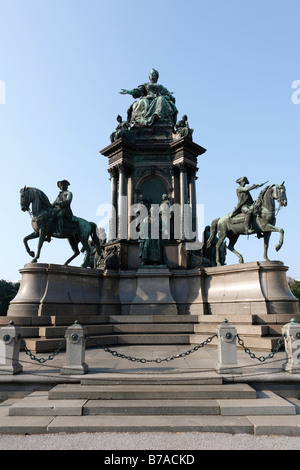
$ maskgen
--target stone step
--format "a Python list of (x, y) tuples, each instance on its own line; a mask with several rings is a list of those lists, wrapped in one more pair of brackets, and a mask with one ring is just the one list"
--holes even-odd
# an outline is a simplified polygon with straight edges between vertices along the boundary
[(247, 398), (256, 398), (256, 391), (247, 384), (239, 383), (235, 384), (209, 385), (161, 385), (149, 384), (141, 385), (137, 384), (131, 385), (90, 385), (68, 384), (59, 384), (49, 391), (49, 400), (67, 400), (71, 399), (104, 400), (136, 400), (195, 399), (199, 400), (206, 399), (211, 399), (230, 398), (234, 399)]
[[(261, 336), (267, 336), (269, 333), (269, 326), (265, 325), (240, 324), (234, 324), (238, 334)], [(194, 325), (194, 330), (195, 334), (199, 333), (203, 333), (212, 334), (216, 332), (217, 327), (215, 323), (211, 323), (205, 322), (207, 323)]]
[(66, 400), (54, 400), (48, 399), (48, 392), (33, 392), (28, 396), (21, 400), (19, 400), (9, 408), (9, 416), (70, 416), (93, 415), (124, 415), (128, 416), (143, 415), (220, 415), (220, 409), (216, 400), (124, 400), (88, 400), (84, 399)]
[(192, 399), (134, 400), (130, 399), (126, 400), (112, 400), (102, 399), (98, 400), (76, 399), (49, 399), (47, 391), (40, 391), (32, 393), (26, 397), (15, 402), (9, 409), (9, 416), (77, 416), (96, 415), (149, 416), (158, 415), (162, 416), (167, 415), (215, 415), (230, 416), (285, 415), (296, 415), (296, 408), (292, 403), (270, 391), (257, 391), (257, 398), (246, 399), (241, 398), (237, 399)]
[(234, 434), (243, 433), (254, 434), (254, 425), (245, 417), (240, 417), (208, 415), (202, 415), (148, 416), (125, 416), (119, 415), (99, 416), (95, 415), (83, 416), (1, 416), (0, 425), (0, 434), (31, 434), (97, 432), (218, 432)]
[(227, 400), (221, 399), (216, 401), (220, 407), (220, 414), (224, 416), (252, 416), (257, 415), (261, 416), (278, 415), (296, 415), (296, 407), (294, 404), (270, 391), (259, 390), (257, 393), (257, 399), (242, 399), (238, 400), (228, 399)]
[(188, 345), (190, 344), (190, 333), (182, 334), (171, 333), (167, 334), (154, 333), (152, 334), (118, 334), (117, 336), (119, 345), (125, 345), (123, 344), (134, 345), (166, 345), (175, 344), (179, 345), (183, 344)]
[[(269, 352), (273, 350), (278, 345), (278, 341), (282, 338), (278, 336), (265, 336), (267, 337), (251, 336), (241, 335), (240, 337), (244, 342), (245, 347), (251, 350), (267, 351)], [(207, 339), (208, 334), (201, 334), (196, 334), (190, 335), (190, 342), (192, 345), (201, 343)], [(218, 342), (217, 338), (214, 338), (210, 344), (216, 346), (217, 346)], [(237, 347), (241, 349), (241, 347), (237, 342)]]
[[(174, 334), (175, 333), (165, 334), (156, 334), (125, 334), (103, 335), (99, 336), (95, 335), (88, 335), (91, 337), (86, 339), (86, 348), (104, 345), (143, 345), (166, 345), (179, 344), (190, 345), (190, 333)], [(58, 338), (26, 338), (26, 345), (28, 349), (35, 353), (52, 352), (59, 348), (64, 338), (60, 337)], [(61, 350), (65, 349), (64, 345)]]
[[(61, 352), (65, 350), (65, 346), (64, 337), (58, 338), (26, 338), (26, 347), (34, 353), (41, 353), (52, 352), (60, 348)], [(105, 335), (103, 336), (95, 337), (94, 339), (98, 344), (109, 345), (109, 346), (118, 344), (118, 337), (115, 335)], [(86, 347), (95, 347), (95, 343), (93, 343), (87, 339), (86, 343)]]
[[(93, 336), (100, 335), (125, 334), (129, 333), (138, 334), (162, 334), (185, 333), (194, 333), (194, 325), (191, 323), (176, 324), (170, 323), (163, 324), (153, 323), (138, 323), (118, 324), (97, 324), (85, 325), (87, 335)], [(45, 338), (55, 338), (64, 337), (67, 326), (48, 326), (39, 328), (39, 336)]]
[(220, 409), (216, 400), (171, 400), (165, 399), (163, 400), (88, 400), (83, 407), (83, 415), (101, 415), (144, 416), (151, 416), (158, 415), (162, 416), (169, 415), (220, 415)]
[(198, 323), (203, 324), (208, 323), (218, 325), (224, 321), (225, 319), (227, 320), (234, 325), (241, 324), (251, 324), (255, 323), (255, 315), (249, 314), (240, 314), (242, 315), (234, 314), (221, 314), (205, 314), (203, 315), (198, 315)]
[(163, 323), (198, 323), (198, 315), (92, 315), (94, 316), (89, 315), (85, 316), (77, 316), (75, 319), (74, 316), (51, 316), (51, 322), (47, 323), (57, 326), (68, 326), (74, 323), (75, 320), (84, 325), (99, 324), (119, 324), (154, 323), (154, 324), (158, 323), (162, 324)]
[(215, 432), (236, 434), (245, 433), (260, 435), (274, 434), (296, 436), (300, 436), (300, 416), (295, 412), (298, 405), (298, 400), (281, 398), (271, 391), (257, 391), (257, 398), (191, 400), (187, 399), (177, 400), (127, 400), (126, 402), (117, 400), (91, 400), (83, 399), (53, 400), (49, 399), (48, 392), (34, 392), (30, 395), (22, 399), (10, 399), (0, 404), (0, 434), (36, 434), (59, 433), (103, 432)]
[[(201, 343), (216, 333), (217, 328), (224, 319), (224, 315), (86, 315), (82, 315), (77, 318), (78, 322), (86, 326), (87, 333), (97, 344), (110, 345), (155, 345), (184, 344), (188, 345)], [(244, 341), (247, 347), (270, 351), (276, 347), (281, 334), (283, 325), (290, 320), (290, 315), (272, 315), (230, 314), (225, 317), (233, 324)], [(31, 318), (13, 317), (17, 326), (19, 321), (22, 335), (26, 342), (26, 346), (34, 353), (52, 352), (60, 347), (61, 342), (64, 338), (66, 328), (74, 323), (74, 317), (68, 316), (48, 316), (44, 318)], [(95, 343), (87, 338), (86, 347), (94, 347)], [(7, 324), (8, 318), (4, 317), (3, 324)], [(211, 344), (217, 345), (216, 337)]]
[(135, 373), (126, 374), (118, 373), (107, 373), (103, 372), (93, 375), (87, 374), (80, 379), (81, 385), (144, 385), (148, 384), (153, 385), (223, 385), (223, 377), (217, 373), (206, 373), (203, 375), (192, 372), (189, 374), (158, 373), (158, 372), (152, 375)]

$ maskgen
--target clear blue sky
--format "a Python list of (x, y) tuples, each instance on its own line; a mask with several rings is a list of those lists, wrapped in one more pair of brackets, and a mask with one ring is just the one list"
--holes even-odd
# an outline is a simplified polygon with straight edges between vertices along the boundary
[[(5, 84), (5, 105), (0, 92), (1, 218), (0, 240), (1, 244), (0, 277), (9, 280), (20, 280), (19, 270), (30, 260), (23, 246), (23, 237), (32, 232), (29, 214), (21, 212), (19, 204), (19, 191), (25, 184), (42, 189), (52, 202), (58, 194), (57, 180), (69, 179), (74, 197), (72, 207), (75, 215), (100, 223), (101, 217), (97, 212), (98, 205), (109, 202), (110, 186), (107, 170), (107, 160), (98, 152), (110, 143), (109, 136), (115, 127), (118, 113), (124, 117), (133, 98), (118, 93), (121, 88), (132, 88), (146, 81), (152, 66), (160, 72), (159, 82), (174, 92), (179, 115), (188, 114), (190, 127), (194, 128), (194, 141), (208, 150), (198, 161), (197, 200), (205, 206), (205, 224), (231, 211), (236, 204), (236, 178), (246, 175), (252, 184), (268, 180), (272, 183), (286, 182), (288, 206), (279, 211), (276, 224), (285, 229), (285, 242), (278, 254), (274, 249), (280, 235), (272, 233), (269, 252), (270, 259), (281, 260), (290, 268), (288, 274), (300, 279), (300, 258), (298, 246), (299, 206), (300, 105), (292, 103), (292, 83), (300, 78), (299, 56), (300, 32), (299, 28), (300, 0), (185, 0), (154, 0), (150, 2), (141, 0), (0, 0), (0, 84)], [(63, 263), (71, 253), (67, 240), (54, 240), (44, 246), (40, 262)], [(263, 242), (255, 237), (241, 237), (236, 246), (243, 254), (246, 262), (263, 260)], [(237, 263), (237, 258), (231, 254), (227, 258), (228, 264)], [(79, 265), (83, 258), (78, 258), (71, 264)], [(36, 241), (31, 241), (31, 247), (35, 249)]]

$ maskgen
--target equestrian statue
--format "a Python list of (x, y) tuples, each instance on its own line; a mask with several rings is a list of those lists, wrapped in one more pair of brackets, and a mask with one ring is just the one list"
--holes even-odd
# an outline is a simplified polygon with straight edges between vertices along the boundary
[[(67, 180), (62, 180), (56, 184), (61, 190), (53, 204), (51, 204), (47, 196), (39, 189), (26, 186), (20, 190), (20, 203), (22, 211), (29, 211), (32, 218), (32, 227), (34, 231), (23, 239), (26, 250), (32, 258), (32, 263), (36, 263), (39, 258), (44, 241), (51, 242), (51, 237), (68, 239), (74, 254), (63, 264), (67, 265), (76, 257), (81, 253), (77, 245), (81, 243), (84, 249), (85, 255), (82, 267), (88, 267), (91, 248), (89, 241), (89, 237), (91, 237), (97, 253), (101, 256), (103, 244), (97, 234), (97, 226), (96, 224), (74, 216), (71, 209), (72, 193), (67, 189), (70, 184)], [(36, 254), (30, 250), (27, 241), (33, 239), (39, 238)]]
[(228, 249), (238, 256), (240, 264), (244, 262), (243, 256), (233, 248), (234, 247), (240, 235), (247, 235), (256, 234), (258, 239), (264, 237), (264, 259), (268, 262), (268, 249), (270, 236), (272, 232), (280, 232), (280, 239), (275, 248), (277, 252), (283, 246), (284, 233), (283, 229), (275, 226), (276, 220), (276, 216), (275, 199), (279, 204), (278, 212), (281, 207), (287, 206), (286, 190), (283, 182), (279, 185), (273, 184), (265, 187), (260, 193), (256, 201), (253, 201), (250, 191), (265, 185), (267, 183), (249, 185), (249, 180), (245, 177), (241, 177), (235, 181), (240, 184), (237, 189), (238, 203), (234, 210), (230, 213), (220, 218), (217, 218), (212, 221), (209, 238), (206, 247), (209, 248), (215, 239), (217, 233), (218, 239), (216, 246), (216, 265), (221, 267), (220, 256), (220, 248), (226, 237), (229, 239)]

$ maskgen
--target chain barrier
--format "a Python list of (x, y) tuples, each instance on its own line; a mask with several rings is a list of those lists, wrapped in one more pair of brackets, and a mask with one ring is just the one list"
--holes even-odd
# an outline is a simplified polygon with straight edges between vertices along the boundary
[(28, 355), (29, 356), (31, 360), (38, 362), (41, 364), (45, 363), (46, 361), (53, 360), (60, 352), (64, 347), (65, 345), (65, 340), (62, 340), (59, 344), (58, 349), (54, 350), (53, 353), (48, 356), (48, 358), (39, 358), (34, 354), (27, 348), (25, 339), (20, 334), (21, 342), (21, 346), (24, 350), (27, 356)]
[[(85, 337), (96, 347), (98, 347), (111, 354), (112, 356), (128, 360), (132, 362), (147, 363), (155, 363), (159, 364), (163, 362), (170, 362), (176, 359), (185, 357), (195, 352), (210, 343), (218, 334), (214, 334), (202, 342), (190, 349), (179, 354), (163, 358), (149, 359), (136, 357), (124, 354), (110, 348), (98, 342), (93, 338), (89, 336)], [(58, 348), (46, 358), (39, 358), (27, 347), (25, 339), (21, 336), (21, 346), (30, 359), (39, 363), (42, 364), (49, 360), (53, 360), (61, 351), (65, 345), (65, 340), (60, 342)], [(284, 343), (284, 339), (280, 338), (275, 348), (266, 356), (257, 356), (246, 347), (242, 338), (237, 334), (238, 343), (252, 359), (256, 359), (260, 362), (263, 362), (274, 357), (276, 353), (280, 350)]]
[(90, 340), (92, 344), (103, 349), (104, 351), (108, 352), (114, 356), (124, 359), (126, 359), (132, 362), (149, 363), (156, 363), (158, 364), (162, 362), (169, 362), (178, 358), (182, 358), (187, 356), (208, 344), (218, 335), (214, 334), (201, 343), (192, 348), (191, 349), (173, 356), (169, 356), (165, 358), (159, 358), (153, 359), (139, 358), (123, 354), (119, 352), (108, 347), (98, 343), (92, 338), (88, 336), (86, 338)]
[(284, 344), (284, 340), (283, 337), (278, 340), (278, 343), (268, 356), (257, 356), (252, 352), (251, 352), (249, 348), (245, 347), (244, 342), (237, 333), (237, 337), (239, 345), (243, 347), (245, 352), (245, 353), (249, 354), (249, 355), (252, 359), (256, 359), (261, 362), (264, 362), (269, 359), (274, 357), (274, 356), (281, 348)]
[[(215, 337), (218, 337), (217, 332), (202, 342), (190, 349), (181, 353), (163, 358), (148, 359), (144, 358), (136, 357), (124, 354), (112, 349), (109, 347), (97, 342), (94, 338), (86, 335), (85, 339), (89, 340), (93, 346), (100, 348), (114, 356), (123, 359), (144, 364), (147, 363), (154, 363), (159, 364), (163, 362), (170, 362), (176, 359), (185, 357), (197, 351), (201, 348), (212, 342)], [(285, 343), (283, 337), (278, 340), (278, 343), (272, 351), (266, 356), (256, 356), (250, 349), (246, 347), (242, 338), (237, 334), (238, 343), (250, 357), (250, 358), (255, 359), (262, 363), (269, 359), (273, 358), (279, 351)], [(21, 346), (26, 354), (30, 357), (30, 359), (39, 363), (43, 364), (47, 361), (53, 360), (61, 351), (65, 346), (65, 340), (62, 340), (59, 344), (58, 348), (46, 358), (39, 358), (27, 347), (25, 339), (20, 334), (21, 342)], [(250, 365), (242, 367), (251, 367)]]

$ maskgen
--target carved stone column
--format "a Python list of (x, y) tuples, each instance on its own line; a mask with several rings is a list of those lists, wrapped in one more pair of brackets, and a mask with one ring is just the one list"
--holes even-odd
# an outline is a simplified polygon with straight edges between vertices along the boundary
[(127, 233), (128, 213), (127, 190), (127, 168), (123, 165), (119, 165), (119, 180), (118, 203), (118, 238), (119, 240), (123, 239), (127, 240)]
[(109, 235), (108, 240), (111, 241), (116, 239), (117, 237), (117, 215), (118, 193), (117, 189), (118, 185), (118, 172), (116, 168), (112, 168), (108, 170), (111, 176), (110, 178), (111, 184), (111, 194), (109, 222)]
[(195, 233), (197, 229), (197, 223), (196, 204), (197, 204), (196, 197), (196, 185), (195, 183), (197, 178), (195, 175), (195, 171), (192, 171), (190, 175), (189, 186), (189, 199), (191, 211), (192, 223), (192, 231)]
[(180, 175), (180, 197), (181, 223), (181, 239), (184, 239), (186, 234), (185, 233), (185, 217), (187, 213), (188, 205), (188, 192), (187, 173), (187, 169), (186, 165), (182, 164), (179, 165)]

